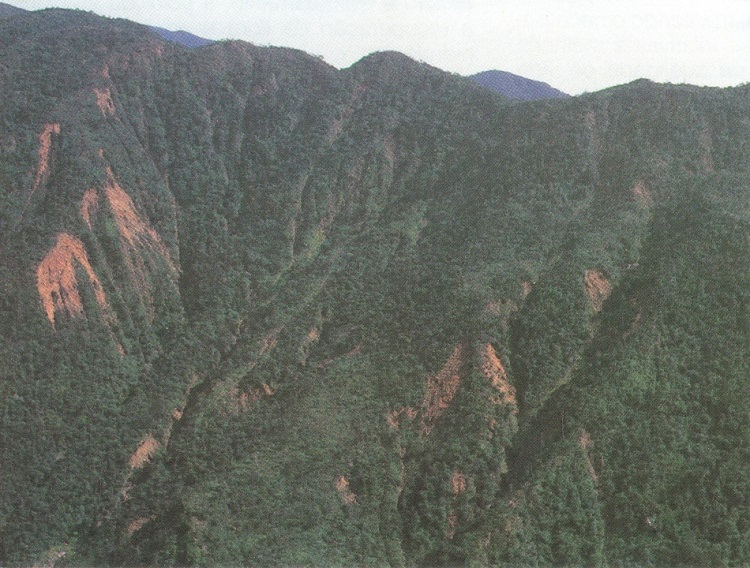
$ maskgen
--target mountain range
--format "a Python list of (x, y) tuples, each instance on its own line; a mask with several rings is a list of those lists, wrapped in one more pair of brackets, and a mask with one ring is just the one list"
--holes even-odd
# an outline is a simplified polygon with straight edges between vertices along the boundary
[(516, 101), (396, 52), (375, 52), (342, 71), (298, 50), (222, 40), (194, 49), (164, 39), (146, 26), (84, 12), (50, 9), (0, 19), (0, 563), (7, 565), (402, 565), (741, 565), (750, 562), (750, 381), (750, 86), (722, 89), (639, 81), (576, 97)]
[[(508, 72), (495, 70), (482, 72), (469, 76), (473, 81), (482, 86), (499, 93), (510, 99), (531, 100), (566, 97), (567, 95), (543, 82), (531, 80)], [(205, 39), (183, 30), (173, 31), (155, 26), (148, 27), (165, 40), (179, 44), (189, 48), (195, 48), (204, 46), (214, 42), (214, 40)], [(4, 3), (0, 3), (0, 18), (8, 17), (26, 12), (27, 11)]]

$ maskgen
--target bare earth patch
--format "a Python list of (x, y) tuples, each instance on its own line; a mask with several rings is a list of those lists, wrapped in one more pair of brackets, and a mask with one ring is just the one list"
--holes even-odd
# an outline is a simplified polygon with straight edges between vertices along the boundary
[(462, 473), (457, 471), (452, 474), (451, 480), (451, 484), (454, 496), (456, 497), (465, 492), (466, 488), (466, 476)]
[(111, 96), (111, 92), (109, 88), (104, 89), (93, 89), (97, 99), (97, 104), (102, 112), (103, 116), (110, 116), (114, 115), (115, 111), (115, 106)]
[(631, 192), (635, 198), (637, 203), (642, 207), (645, 208), (651, 207), (653, 204), (653, 198), (646, 184), (643, 180), (639, 180), (631, 189)]
[(601, 311), (604, 303), (610, 295), (612, 291), (612, 287), (610, 282), (606, 276), (600, 271), (595, 269), (589, 269), (585, 271), (584, 280), (586, 288), (592, 307), (596, 313)]
[(39, 161), (35, 181), (29, 198), (49, 177), (49, 164), (52, 145), (52, 134), (60, 134), (60, 124), (46, 124), (44, 129), (40, 135), (39, 140), (39, 150), (38, 148)]
[(139, 518), (134, 520), (129, 523), (126, 530), (128, 535), (131, 535), (136, 532), (140, 530), (149, 522), (153, 521), (157, 517), (154, 515), (150, 515), (152, 516)]
[(80, 210), (81, 216), (90, 230), (92, 226), (91, 221), (92, 215), (95, 215), (98, 208), (99, 198), (97, 191), (94, 189), (89, 189), (84, 193)]
[(441, 370), (435, 375), (428, 378), (426, 396), (423, 405), (425, 410), (422, 420), (421, 430), (423, 434), (429, 434), (435, 423), (450, 405), (457, 392), (461, 379), (460, 375), (466, 359), (468, 348), (465, 344), (459, 344), (448, 359)]
[(66, 233), (60, 233), (56, 243), (37, 267), (37, 288), (47, 317), (54, 328), (56, 312), (63, 311), (74, 317), (85, 317), (76, 274), (76, 266), (82, 267), (86, 273), (95, 295), (96, 300), (102, 311), (108, 308), (106, 297), (100, 282), (90, 264), (83, 242)]
[(131, 456), (129, 460), (129, 464), (132, 469), (139, 469), (145, 466), (150, 460), (159, 447), (158, 441), (149, 433), (143, 440), (135, 452)]
[(357, 496), (353, 493), (349, 487), (349, 482), (347, 478), (343, 476), (339, 476), (335, 482), (336, 489), (343, 500), (344, 504), (348, 505), (357, 504)]
[(579, 439), (579, 443), (584, 452), (589, 473), (592, 480), (595, 484), (598, 482), (598, 477), (591, 461), (588, 450), (592, 443), (589, 433), (585, 430), (582, 430)]
[(515, 389), (508, 380), (506, 371), (495, 351), (491, 344), (487, 344), (481, 355), (483, 373), (490, 379), (498, 394), (493, 401), (499, 403), (517, 405)]

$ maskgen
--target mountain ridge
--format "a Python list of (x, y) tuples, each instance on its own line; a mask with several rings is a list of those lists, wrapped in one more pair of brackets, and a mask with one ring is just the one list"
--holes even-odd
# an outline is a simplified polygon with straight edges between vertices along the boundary
[(375, 54), (342, 71), (302, 51), (223, 41), (196, 50), (162, 40), (141, 25), (79, 12), (52, 10), (0, 21), (0, 106), (0, 354), (1, 419), (0, 562), (24, 565), (60, 560), (77, 565), (305, 564), (731, 564), (747, 562), (750, 434), (746, 422), (750, 360), (750, 273), (748, 189), (750, 91), (746, 89), (704, 89), (640, 82), (578, 97), (519, 104), (401, 54)]

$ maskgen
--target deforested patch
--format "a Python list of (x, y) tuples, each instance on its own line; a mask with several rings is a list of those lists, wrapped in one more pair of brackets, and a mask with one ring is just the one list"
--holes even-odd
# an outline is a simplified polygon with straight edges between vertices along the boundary
[(586, 461), (589, 474), (594, 484), (598, 484), (598, 477), (590, 458), (589, 452), (589, 448), (592, 444), (591, 438), (589, 434), (586, 430), (582, 430), (579, 439), (579, 443), (584, 453)]
[(491, 382), (497, 393), (493, 398), (493, 402), (501, 404), (517, 405), (515, 389), (508, 379), (506, 371), (494, 348), (491, 344), (487, 344), (484, 348), (481, 354), (482, 370), (485, 375)]
[(142, 469), (150, 460), (159, 447), (159, 443), (152, 434), (148, 434), (141, 442), (136, 450), (130, 457), (129, 462), (131, 469)]
[(66, 233), (60, 233), (55, 245), (47, 254), (37, 268), (37, 287), (45, 313), (51, 324), (55, 326), (56, 312), (63, 312), (73, 317), (85, 317), (76, 271), (77, 267), (83, 268), (88, 277), (89, 283), (93, 289), (97, 303), (102, 310), (108, 310), (106, 296), (99, 280), (90, 264), (86, 250), (82, 242), (76, 238)]
[[(166, 266), (168, 277), (176, 281), (177, 270), (171, 259), (169, 252), (158, 233), (139, 215), (131, 198), (115, 179), (111, 168), (107, 168), (108, 179), (103, 191), (120, 236), (120, 245), (123, 252), (123, 258), (132, 283), (147, 306), (149, 317), (153, 317), (152, 308), (153, 301), (152, 292), (153, 285), (150, 275), (156, 267), (153, 258), (160, 258)], [(91, 223), (89, 212), (89, 224)]]
[(649, 189), (644, 180), (640, 180), (633, 185), (634, 186), (630, 190), (636, 201), (640, 207), (647, 208), (651, 207), (653, 204), (653, 198)]
[(53, 141), (53, 134), (59, 135), (61, 131), (60, 124), (53, 123), (51, 124), (46, 124), (42, 132), (39, 137), (39, 145), (38, 152), (39, 160), (34, 184), (29, 198), (40, 186), (46, 182), (49, 177), (50, 167), (50, 159)]
[(585, 271), (584, 280), (585, 285), (592, 307), (595, 312), (601, 311), (604, 303), (610, 295), (612, 291), (612, 286), (609, 280), (600, 270), (594, 269), (589, 269)]
[(451, 486), (454, 497), (456, 497), (460, 495), (466, 491), (466, 487), (467, 481), (466, 477), (462, 472), (455, 471), (451, 478)]
[(92, 226), (91, 219), (93, 215), (95, 215), (98, 208), (99, 200), (98, 192), (94, 189), (89, 189), (83, 195), (80, 211), (81, 216), (90, 230)]
[(95, 87), (94, 92), (97, 100), (97, 104), (102, 112), (103, 116), (111, 116), (115, 114), (115, 106), (111, 94), (110, 88), (102, 89), (96, 89)]
[(267, 397), (273, 396), (277, 391), (265, 382), (259, 387), (253, 387), (243, 390), (240, 389), (236, 382), (228, 381), (217, 386), (215, 392), (216, 397), (221, 403), (219, 412), (224, 416), (231, 415), (236, 415), (250, 411), (253, 407), (255, 403)]
[(522, 282), (522, 291), (521, 298), (522, 300), (526, 298), (531, 292), (533, 290), (533, 286), (534, 286), (533, 282), (529, 280), (525, 280), (527, 281)]
[(348, 505), (357, 504), (357, 495), (353, 493), (349, 486), (349, 480), (344, 476), (338, 476), (335, 481), (335, 486), (344, 504)]
[(138, 518), (130, 522), (127, 527), (126, 531), (129, 536), (140, 530), (148, 523), (154, 520), (157, 517), (154, 515), (150, 515), (152, 516)]
[(139, 242), (145, 242), (157, 249), (168, 259), (169, 255), (157, 232), (139, 217), (131, 197), (123, 189), (116, 180), (110, 167), (107, 167), (108, 181), (105, 187), (105, 192), (119, 231), (123, 238), (132, 246)]
[(404, 418), (410, 421), (414, 420), (417, 417), (418, 413), (414, 408), (405, 406), (399, 409), (394, 410), (388, 413), (386, 419), (388, 425), (392, 430), (396, 430), (400, 429), (401, 418)]
[(437, 420), (441, 417), (450, 405), (457, 392), (461, 379), (461, 373), (465, 364), (467, 347), (465, 344), (459, 344), (448, 359), (441, 370), (435, 375), (428, 378), (426, 396), (423, 404), (424, 410), (422, 419), (421, 430), (423, 434), (429, 434)]

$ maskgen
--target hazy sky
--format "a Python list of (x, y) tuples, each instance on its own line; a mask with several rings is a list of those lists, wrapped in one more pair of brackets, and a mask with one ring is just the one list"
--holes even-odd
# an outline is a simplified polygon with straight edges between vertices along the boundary
[(467, 74), (489, 69), (500, 69), (543, 81), (571, 94), (597, 90), (643, 77), (665, 82), (725, 86), (750, 82), (750, 0), (423, 0), (104, 0), (4, 0), (21, 8), (36, 9), (52, 6), (78, 8), (176, 30), (181, 28), (209, 39), (243, 39), (258, 44), (294, 47), (322, 56), (335, 67), (347, 67), (371, 51), (396, 50), (448, 71)]

